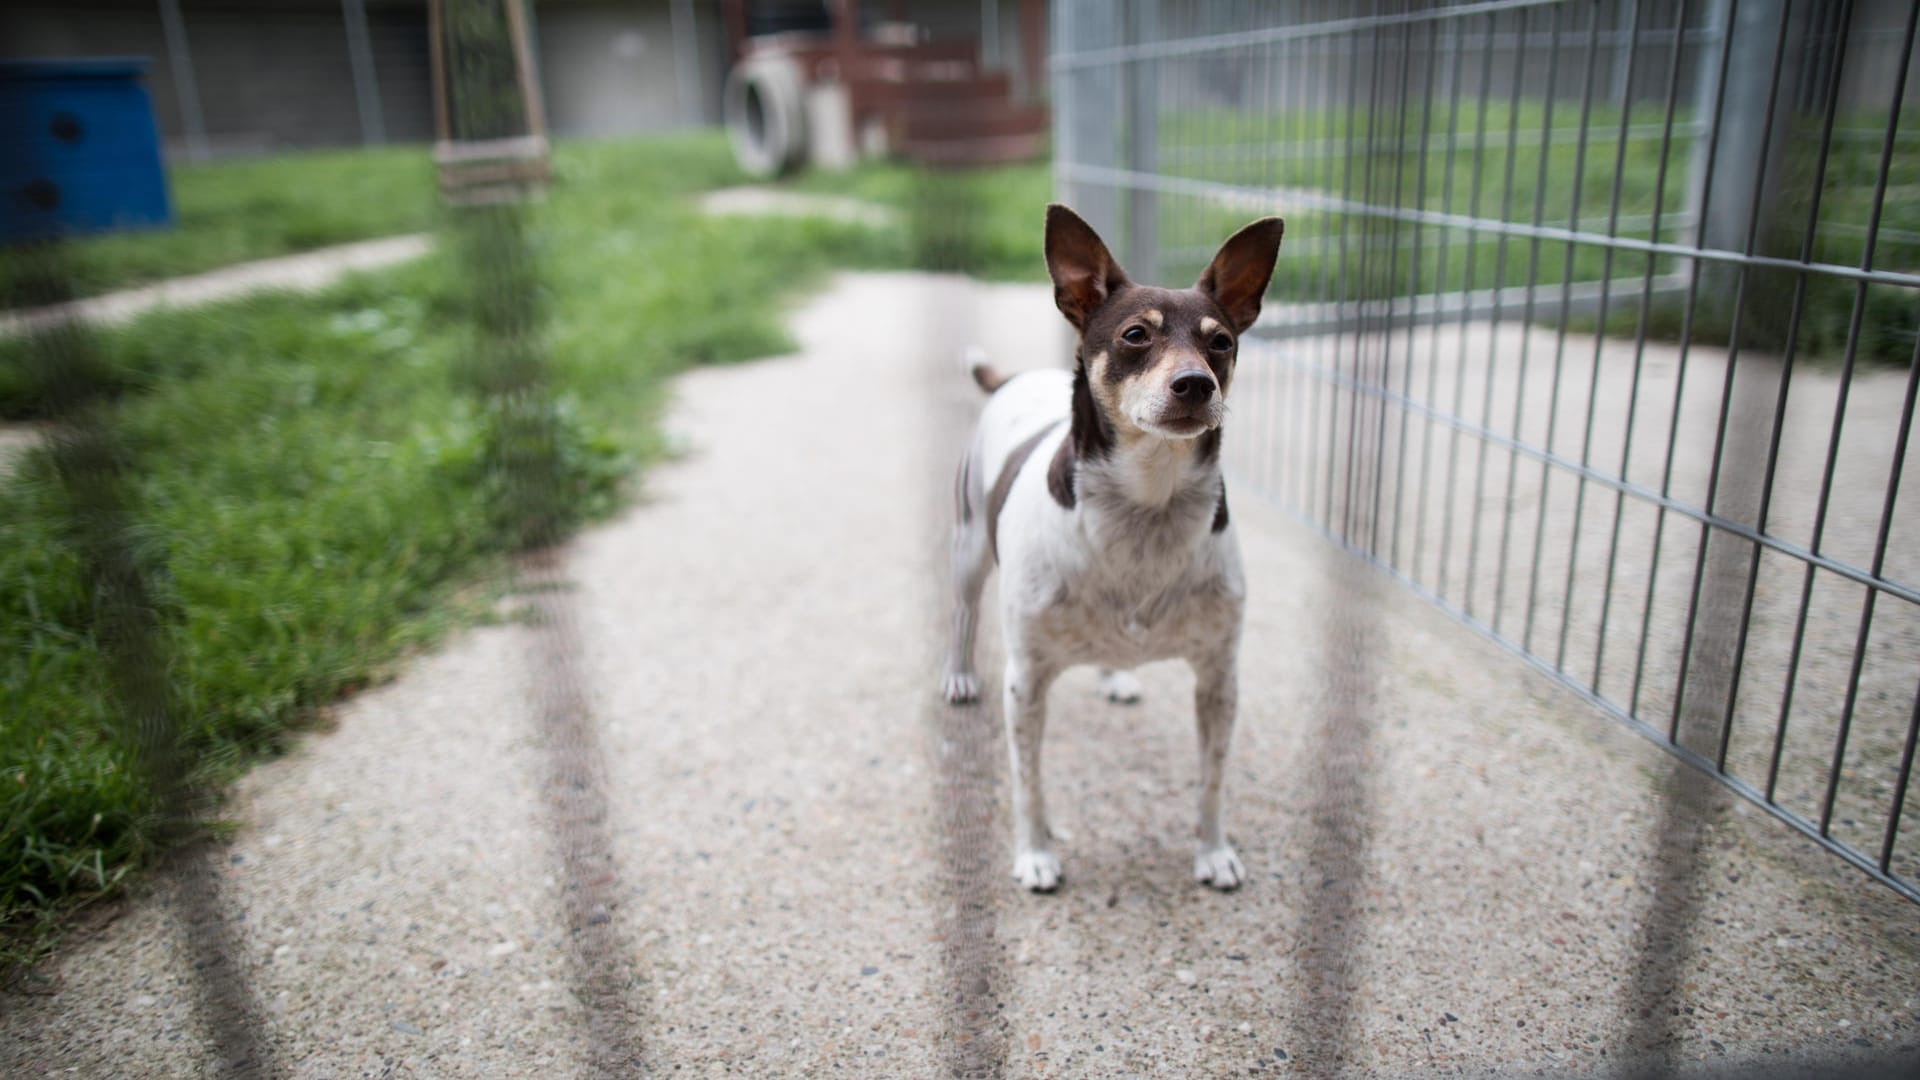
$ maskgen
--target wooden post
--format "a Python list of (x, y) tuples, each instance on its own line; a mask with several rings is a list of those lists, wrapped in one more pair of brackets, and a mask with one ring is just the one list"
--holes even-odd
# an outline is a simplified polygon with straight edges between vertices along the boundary
[(443, 0), (429, 0), (430, 65), (433, 84), (433, 95), (436, 143), (443, 144), (451, 140), (446, 64), (444, 55), (443, 30), (441, 11)]
[[(458, 206), (518, 201), (542, 194), (550, 180), (545, 114), (523, 0), (429, 0), (430, 56), (434, 81), (436, 137), (435, 156), (443, 199)], [(473, 132), (457, 128), (452, 109), (457, 93), (490, 94), (505, 87), (455, 87), (455, 70), (473, 70), (449, 50), (463, 42), (448, 42), (449, 18), (443, 7), (449, 3), (476, 4), (503, 3), (506, 40), (479, 43), (483, 48), (505, 47), (512, 58), (524, 129), (499, 134), (499, 125), (490, 125), (489, 137), (475, 138)]]
[(546, 132), (543, 99), (537, 76), (537, 63), (531, 52), (528, 32), (522, 0), (504, 0), (508, 14), (510, 33), (530, 134), (543, 140)]

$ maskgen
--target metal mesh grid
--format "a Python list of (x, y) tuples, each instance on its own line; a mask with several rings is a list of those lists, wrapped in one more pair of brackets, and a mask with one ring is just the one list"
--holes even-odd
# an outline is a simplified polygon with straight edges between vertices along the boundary
[(1121, 7), (1068, 1), (1055, 7), (1056, 175), (1061, 194), (1118, 245), (1135, 277), (1176, 283), (1196, 276), (1220, 236), (1256, 213), (1282, 213), (1290, 227), (1258, 340), (1244, 351), (1227, 460), (1241, 489), (1257, 491), (1575, 692), (1909, 898), (1920, 899), (1911, 774), (1920, 701), (1920, 497), (1902, 489), (1920, 364), (1920, 205), (1913, 4), (1764, 1), (1503, 0), (1458, 4), (1282, 5), (1135, 0)]

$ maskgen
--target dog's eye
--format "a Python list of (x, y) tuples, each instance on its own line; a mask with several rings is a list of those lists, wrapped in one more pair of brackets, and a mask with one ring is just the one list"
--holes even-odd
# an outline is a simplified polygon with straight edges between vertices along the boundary
[(1217, 333), (1210, 342), (1210, 348), (1217, 352), (1224, 352), (1233, 348), (1234, 343), (1231, 337), (1223, 333)]
[(1150, 337), (1143, 328), (1136, 326), (1127, 329), (1121, 336), (1122, 341), (1130, 345), (1139, 346), (1147, 345)]

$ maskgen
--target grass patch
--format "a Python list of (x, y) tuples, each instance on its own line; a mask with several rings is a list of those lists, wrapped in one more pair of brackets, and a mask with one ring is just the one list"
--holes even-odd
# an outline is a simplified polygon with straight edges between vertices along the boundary
[[(424, 147), (395, 147), (365, 150), (314, 152), (268, 158), (169, 166), (168, 179), (176, 220), (171, 228), (110, 234), (73, 240), (63, 250), (64, 268), (76, 296), (90, 296), (167, 278), (201, 272), (244, 261), (296, 253), (336, 244), (431, 229), (437, 210), (433, 165)], [(24, 306), (25, 269), (16, 258), (0, 257), (0, 307)]]
[[(318, 296), (273, 295), (189, 312), (160, 312), (98, 336), (100, 407), (133, 465), (128, 499), (150, 563), (171, 695), (182, 717), (182, 746), (200, 790), (214, 791), (260, 755), (274, 752), (315, 708), (387, 672), (396, 659), (487, 609), (474, 590), (520, 541), (495, 512), (497, 475), (486, 455), (497, 424), (459, 373), (472, 344), (472, 316), (458, 252), (441, 250), (420, 263), (350, 280)], [(909, 249), (899, 237), (856, 226), (794, 219), (706, 219), (689, 206), (691, 192), (741, 181), (720, 137), (559, 145), (552, 196), (527, 214), (540, 291), (541, 333), (555, 392), (567, 522), (590, 519), (620, 504), (623, 478), (660, 451), (652, 422), (664, 377), (691, 364), (730, 362), (784, 351), (781, 298), (831, 266), (907, 266)], [(156, 810), (119, 721), (107, 654), (95, 631), (97, 598), (67, 533), (72, 509), (45, 453), (30, 453), (0, 490), (0, 845), (0, 923), (6, 930), (3, 960), (28, 961), (43, 951), (62, 911), (121, 887), (157, 849)], [(29, 340), (0, 340), (0, 414), (31, 415), (41, 406)]]

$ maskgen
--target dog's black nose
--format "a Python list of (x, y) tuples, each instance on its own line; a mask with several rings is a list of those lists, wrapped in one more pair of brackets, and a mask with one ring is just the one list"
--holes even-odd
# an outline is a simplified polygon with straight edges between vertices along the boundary
[(1175, 397), (1188, 404), (1200, 404), (1209, 400), (1215, 390), (1215, 383), (1210, 373), (1198, 370), (1189, 370), (1176, 375), (1169, 384), (1169, 388)]

